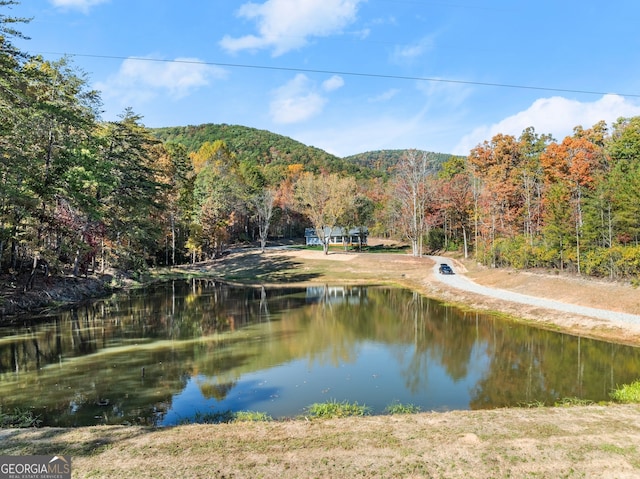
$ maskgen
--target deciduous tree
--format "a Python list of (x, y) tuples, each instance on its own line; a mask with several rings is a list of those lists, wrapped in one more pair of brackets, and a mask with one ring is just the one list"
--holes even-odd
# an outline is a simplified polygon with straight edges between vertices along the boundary
[(295, 184), (295, 194), (298, 205), (311, 222), (323, 246), (324, 253), (328, 255), (329, 240), (335, 228), (339, 225), (339, 221), (352, 202), (356, 189), (355, 179), (351, 177), (341, 177), (336, 174), (326, 175), (314, 175), (310, 173), (303, 173)]
[(429, 183), (429, 177), (434, 177), (436, 170), (432, 155), (426, 152), (420, 152), (416, 150), (409, 150), (403, 157), (398, 166), (395, 188), (396, 197), (400, 205), (400, 223), (404, 234), (411, 242), (413, 256), (422, 256), (424, 238), (428, 231), (428, 227), (426, 215), (429, 202), (432, 198), (433, 187)]
[(463, 169), (456, 172), (450, 171), (446, 174), (452, 176), (440, 176), (438, 184), (438, 195), (440, 202), (439, 206), (445, 219), (443, 227), (446, 240), (449, 236), (448, 230), (455, 231), (462, 235), (463, 250), (465, 258), (467, 258), (470, 239), (469, 236), (470, 230), (471, 216), (473, 212), (473, 194), (470, 174)]
[[(197, 232), (200, 239), (199, 247), (206, 256), (216, 256), (221, 254), (231, 235), (231, 230), (238, 226), (239, 209), (241, 205), (243, 196), (243, 186), (239, 172), (239, 165), (236, 155), (229, 149), (224, 141), (206, 142), (197, 153), (191, 155), (196, 175), (194, 186), (194, 203), (196, 207), (196, 213), (194, 217), (194, 223), (199, 224), (199, 228), (191, 228), (193, 232)], [(192, 237), (189, 244), (198, 244), (197, 237)]]
[(276, 196), (276, 192), (272, 189), (265, 189), (253, 196), (252, 201), (256, 214), (256, 219), (258, 227), (261, 250), (263, 253), (265, 250), (266, 244)]
[[(590, 140), (595, 137), (599, 142), (600, 135), (577, 127), (575, 135), (571, 137), (567, 136), (560, 144), (555, 143), (550, 144), (540, 158), (541, 163), (544, 169), (546, 180), (548, 184), (560, 183), (569, 194), (565, 200), (565, 207), (572, 212), (571, 220), (573, 224), (576, 268), (580, 273), (581, 240), (583, 225), (583, 208), (585, 195), (595, 188), (597, 180), (606, 167), (606, 157), (602, 146)], [(557, 229), (565, 229), (567, 226), (553, 225)]]
[(468, 158), (470, 167), (474, 176), (478, 181), (475, 185), (475, 199), (476, 249), (483, 241), (482, 250), (490, 252), (482, 259), (495, 266), (498, 260), (496, 245), (496, 239), (500, 237), (513, 238), (521, 231), (522, 205), (522, 200), (520, 174), (523, 154), (516, 138), (510, 135), (499, 134), (494, 136), (490, 142), (486, 141), (472, 150)]

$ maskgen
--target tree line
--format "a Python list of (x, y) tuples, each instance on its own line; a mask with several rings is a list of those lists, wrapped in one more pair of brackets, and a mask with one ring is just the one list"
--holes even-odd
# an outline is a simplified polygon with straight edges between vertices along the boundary
[(499, 267), (531, 268), (542, 267), (616, 279), (635, 279), (640, 271), (640, 117), (618, 119), (609, 127), (603, 120), (587, 129), (577, 125), (571, 135), (559, 141), (546, 134), (537, 134), (533, 128), (526, 128), (520, 136), (499, 134), (472, 149), (467, 157), (449, 159), (436, 171), (429, 171), (428, 157), (412, 158), (401, 163), (403, 167), (397, 179), (401, 188), (402, 207), (413, 221), (406, 235), (415, 242), (425, 237), (432, 247), (459, 248), (468, 257), (471, 246), (476, 258), (484, 264)]
[[(306, 226), (314, 226), (328, 253), (327, 229), (367, 226), (372, 235), (408, 240), (415, 256), (438, 250), (459, 250), (490, 266), (544, 267), (614, 278), (636, 278), (640, 269), (640, 118), (622, 118), (609, 127), (603, 121), (587, 129), (580, 127), (560, 142), (529, 127), (520, 136), (498, 135), (474, 148), (465, 158), (413, 150), (378, 152), (351, 162), (264, 131), (228, 125), (207, 125), (150, 130), (143, 125), (141, 116), (127, 108), (116, 122), (100, 120), (100, 93), (89, 88), (88, 79), (66, 57), (54, 62), (22, 52), (11, 42), (22, 36), (15, 26), (28, 20), (0, 14), (0, 270), (18, 272), (43, 264), (53, 272), (71, 269), (76, 274), (114, 269), (138, 271), (153, 265), (170, 265), (218, 257), (230, 243), (256, 241), (264, 248), (268, 238), (300, 238)], [(0, 8), (7, 10), (16, 1), (0, 0)]]
[[(119, 121), (105, 122), (99, 119), (101, 103), (99, 92), (90, 89), (85, 75), (72, 65), (68, 57), (53, 62), (21, 52), (14, 44), (15, 38), (23, 38), (16, 26), (30, 20), (1, 14), (0, 19), (0, 187), (0, 266), (3, 271), (18, 272), (28, 267), (43, 265), (54, 270), (64, 265), (70, 266), (77, 275), (92, 267), (134, 269), (140, 267), (147, 255), (154, 253), (166, 212), (164, 207), (171, 198), (171, 188), (179, 176), (180, 151), (160, 144), (140, 122), (140, 117), (130, 110), (123, 112)], [(18, 2), (6, 0), (0, 2), (0, 8), (5, 11)]]

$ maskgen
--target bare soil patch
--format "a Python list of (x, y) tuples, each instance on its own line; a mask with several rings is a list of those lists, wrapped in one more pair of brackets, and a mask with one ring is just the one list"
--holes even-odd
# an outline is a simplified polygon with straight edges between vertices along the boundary
[(25, 273), (18, 276), (4, 274), (0, 276), (0, 322), (16, 320), (15, 315), (28, 314), (33, 314), (47, 309), (94, 299), (107, 295), (111, 292), (110, 284), (113, 277), (108, 275), (81, 277), (75, 277), (71, 275), (64, 275), (45, 277), (39, 274), (35, 277), (32, 288), (25, 288), (29, 275)]

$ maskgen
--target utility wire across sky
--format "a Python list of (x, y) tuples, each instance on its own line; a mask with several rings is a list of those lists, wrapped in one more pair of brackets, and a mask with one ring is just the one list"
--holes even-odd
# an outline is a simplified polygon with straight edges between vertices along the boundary
[(32, 52), (33, 54), (93, 58), (97, 59), (126, 60), (167, 63), (191, 64), (235, 68), (281, 71), (287, 71), (301, 73), (314, 73), (360, 77), (388, 79), (446, 83), (517, 89), (593, 95), (616, 95), (621, 97), (640, 98), (640, 94), (595, 91), (585, 90), (511, 84), (484, 82), (439, 78), (382, 74), (366, 72), (357, 72), (289, 67), (229, 63), (192, 60), (146, 58), (142, 57), (127, 57), (111, 55), (88, 54), (49, 52)]

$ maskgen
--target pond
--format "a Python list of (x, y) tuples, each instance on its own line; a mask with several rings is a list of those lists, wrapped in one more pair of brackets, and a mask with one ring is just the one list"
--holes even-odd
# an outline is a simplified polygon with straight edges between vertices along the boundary
[(304, 288), (248, 288), (207, 280), (189, 280), (159, 284), (78, 307), (51, 317), (32, 318), (23, 324), (0, 328), (0, 406), (4, 412), (30, 409), (48, 426), (80, 426), (100, 424), (135, 424), (174, 425), (229, 411), (259, 411), (276, 418), (303, 416), (312, 403), (349, 401), (368, 406), (373, 414), (380, 414), (393, 403), (412, 404), (424, 411), (479, 409), (542, 403), (551, 404), (566, 397), (595, 401), (608, 400), (611, 389), (636, 379), (640, 364), (639, 349), (532, 328), (489, 315), (460, 310), (404, 289), (367, 286), (320, 286)]

